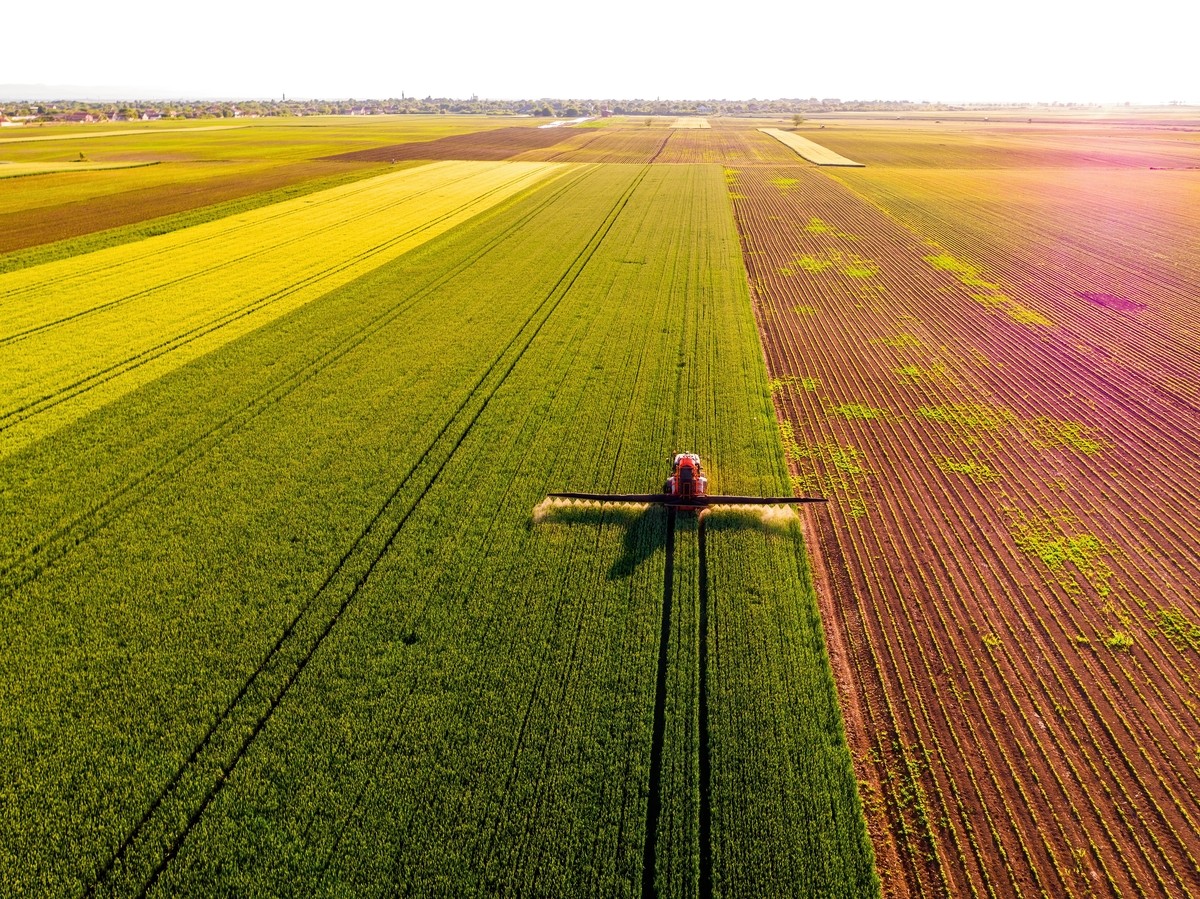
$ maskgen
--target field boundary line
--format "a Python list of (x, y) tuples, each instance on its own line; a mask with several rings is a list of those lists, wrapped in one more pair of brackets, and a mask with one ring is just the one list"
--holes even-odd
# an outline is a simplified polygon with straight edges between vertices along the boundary
[[(189, 239), (188, 246), (195, 247), (250, 228), (265, 226), (294, 214), (294, 210), (289, 208), (303, 201), (307, 211), (322, 209), (332, 203), (352, 199), (373, 189), (371, 183), (384, 176), (372, 171), (351, 180), (248, 209), (236, 209), (210, 219), (135, 239), (4, 271), (0, 275), (12, 275), (45, 265), (67, 265), (70, 260), (146, 242), (161, 244), (139, 258), (141, 264), (178, 252), (180, 246), (170, 239), (187, 230), (202, 230), (209, 233)], [(85, 283), (104, 273), (128, 264), (127, 259), (104, 264), (72, 276)], [(438, 163), (426, 163), (404, 170), (410, 174), (435, 168)], [(24, 292), (37, 289), (37, 285), (28, 285), (11, 291), (10, 296), (19, 296)], [(219, 221), (224, 225), (219, 231), (212, 225)], [(35, 248), (26, 248), (12, 253), (25, 252)], [(244, 217), (252, 220), (235, 221)], [(68, 241), (82, 238), (63, 238)], [(152, 218), (147, 224), (158, 221)]]
[(759, 130), (788, 147), (808, 162), (821, 167), (827, 166), (836, 167), (865, 167), (865, 164), (851, 160), (809, 139), (788, 131), (772, 128), (763, 128)]
[[(872, 750), (866, 724), (868, 716), (863, 708), (858, 681), (847, 650), (845, 626), (839, 614), (829, 568), (815, 519), (819, 512), (809, 506), (800, 517), (801, 531), (808, 559), (814, 591), (826, 639), (827, 651), (843, 717), (851, 719), (854, 725), (845, 727), (848, 745), (852, 743), (852, 759), (857, 771), (870, 772), (871, 786), (881, 797), (884, 792), (877, 765), (869, 761)], [(870, 835), (876, 856), (876, 868), (898, 867), (900, 855), (891, 826)], [(891, 886), (897, 896), (907, 895), (907, 882), (902, 880)], [(822, 504), (821, 510), (831, 529), (835, 526), (828, 504)]]
[(126, 129), (91, 133), (85, 132), (75, 132), (67, 134), (55, 134), (6, 138), (0, 139), (0, 147), (9, 144), (33, 142), (60, 141), (83, 139), (93, 139), (118, 136), (152, 136), (173, 135), (184, 133), (236, 130), (253, 127), (249, 125), (213, 125), (209, 126), (153, 129)]

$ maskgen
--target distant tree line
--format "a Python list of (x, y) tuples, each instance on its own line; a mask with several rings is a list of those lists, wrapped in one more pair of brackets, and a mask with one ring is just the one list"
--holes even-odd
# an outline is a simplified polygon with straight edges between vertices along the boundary
[[(882, 100), (844, 101), (839, 99), (799, 98), (733, 100), (587, 99), (542, 98), (527, 100), (507, 100), (436, 98), (429, 96), (422, 99), (404, 97), (387, 99), (299, 100), (292, 99), (223, 101), (199, 100), (96, 102), (65, 100), (50, 102), (10, 102), (0, 105), (0, 114), (12, 119), (34, 121), (79, 120), (80, 116), (90, 115), (94, 121), (124, 121), (169, 118), (219, 118), (320, 115), (439, 114), (524, 115), (567, 118), (599, 115), (606, 111), (616, 115), (646, 115), (665, 116), (698, 115), (712, 116), (795, 115), (849, 111), (927, 112), (969, 109), (1000, 109), (1024, 104), (995, 104), (963, 106), (943, 103)], [(1051, 104), (1066, 108), (1088, 104)]]

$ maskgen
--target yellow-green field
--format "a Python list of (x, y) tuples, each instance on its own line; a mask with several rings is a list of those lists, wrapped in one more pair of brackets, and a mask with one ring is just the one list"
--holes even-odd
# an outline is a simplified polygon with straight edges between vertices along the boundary
[(77, 160), (73, 162), (0, 162), (0, 179), (33, 175), (41, 175), (59, 172), (68, 172), (77, 173), (147, 166), (157, 164), (152, 162), (112, 162), (100, 163)]
[(563, 166), (547, 163), (442, 162), (389, 174), (164, 235), (0, 276), (0, 379), (6, 386), (0, 411), (0, 454), (8, 454), (88, 412), (360, 276), (558, 172)]

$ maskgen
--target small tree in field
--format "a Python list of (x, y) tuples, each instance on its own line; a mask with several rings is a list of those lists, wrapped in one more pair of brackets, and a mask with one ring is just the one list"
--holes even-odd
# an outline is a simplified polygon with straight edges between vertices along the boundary
[(794, 114), (792, 118), (792, 122), (794, 127), (798, 127), (804, 123), (804, 117), (800, 114)]

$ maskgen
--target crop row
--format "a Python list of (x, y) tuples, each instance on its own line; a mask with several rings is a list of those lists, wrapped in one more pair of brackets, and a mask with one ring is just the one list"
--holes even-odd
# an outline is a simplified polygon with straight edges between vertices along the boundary
[(299, 307), (561, 170), (544, 164), (441, 163), (382, 176), (165, 235), (0, 276), (0, 377), (5, 383), (0, 420), (5, 449), (8, 453), (193, 359)]
[[(1200, 365), (1198, 312), (1192, 273), (1200, 264), (1200, 246), (1192, 237), (1196, 222), (1192, 210), (1200, 197), (1200, 186), (1168, 174), (1142, 171), (1114, 173), (1102, 171), (1077, 173), (1069, 182), (1043, 172), (957, 173), (937, 177), (911, 174), (902, 178), (884, 173), (856, 173), (853, 186), (888, 208), (904, 223), (936, 238), (955, 256), (978, 258), (994, 246), (990, 269), (1016, 298), (1043, 309), (1072, 340), (1092, 342), (1092, 355), (1104, 357), (1152, 387), (1146, 397), (1181, 403), (1180, 412), (1200, 409), (1200, 394), (1191, 373)], [(1015, 194), (1028, 199), (1018, 204), (1005, 199)], [(1045, 278), (1047, 264), (1054, 266), (1054, 278)], [(1113, 242), (1119, 242), (1123, 252), (1113, 252)]]
[[(753, 489), (772, 474), (742, 448), (751, 437), (770, 446), (759, 371), (760, 427), (743, 427), (723, 402), (743, 403), (745, 343), (726, 342), (732, 381), (703, 365), (693, 372), (691, 347), (728, 337), (729, 318), (742, 318), (742, 337), (753, 337), (743, 306), (720, 307), (717, 298), (737, 294), (736, 268), (690, 252), (696, 232), (737, 254), (718, 179), (682, 172), (649, 176), (552, 317), (452, 458), (406, 528), (419, 529), (395, 543), (374, 574), (358, 608), (383, 603), (404, 605), (407, 596), (425, 605), (413, 630), (430, 652), (465, 646), (443, 669), (462, 698), (444, 694), (432, 720), (412, 721), (435, 747), (454, 736), (469, 703), (468, 723), (486, 720), (490, 739), (452, 743), (456, 767), (428, 784), (414, 821), (460, 820), (462, 833), (448, 835), (418, 824), (395, 843), (382, 869), (397, 872), (400, 884), (425, 882), (431, 872), (472, 871), (464, 889), (571, 892), (590, 882), (598, 857), (617, 867), (610, 893), (637, 890), (647, 872), (630, 881), (630, 848), (640, 848), (635, 820), (609, 818), (617, 809), (610, 799), (602, 805), (579, 765), (607, 760), (635, 779), (649, 746), (612, 748), (612, 713), (589, 705), (598, 683), (614, 684), (613, 665), (637, 661), (658, 630), (630, 623), (642, 642), (638, 657), (593, 634), (597, 613), (607, 622), (662, 596), (647, 589), (645, 565), (662, 551), (662, 513), (596, 515), (592, 510), (564, 510), (529, 533), (523, 514), (546, 490), (567, 481), (602, 489), (641, 489), (680, 440), (698, 448), (734, 489)], [(664, 892), (695, 890), (695, 782), (686, 777), (696, 755), (686, 735), (695, 707), (692, 669), (671, 664), (669, 682), (681, 685), (668, 709), (661, 790), (663, 814), (652, 881)], [(412, 781), (389, 777), (390, 796), (361, 791), (363, 813), (374, 829), (411, 804)], [(730, 884), (770, 882), (753, 864), (720, 871)], [(241, 819), (245, 792), (260, 780), (250, 772), (224, 807)], [(357, 873), (335, 857), (338, 877), (378, 876), (378, 868), (354, 856)], [(687, 614), (671, 616), (678, 655), (688, 657)], [(806, 873), (826, 890), (861, 891), (810, 866)], [(641, 814), (643, 796), (626, 781), (622, 815)], [(456, 794), (460, 770), (497, 773), (494, 780), (473, 773), (472, 797)], [(678, 597), (695, 603), (695, 581), (687, 588), (685, 562), (677, 570)], [(851, 860), (862, 870), (865, 846), (860, 842), (836, 847)], [(453, 548), (430, 560), (428, 546), (444, 545), (446, 529), (454, 531)], [(729, 836), (738, 845), (757, 830), (750, 819)], [(774, 834), (768, 842), (798, 840), (805, 827)], [(279, 755), (269, 742), (256, 750), (260, 765)], [(180, 864), (210, 865), (199, 849)], [(607, 525), (608, 538), (593, 544), (596, 521)], [(738, 730), (736, 744), (755, 744), (756, 735)], [(470, 507), (470, 516), (447, 516), (445, 510)], [(805, 744), (806, 755), (824, 757), (814, 744)], [(613, 460), (592, 470), (583, 460)], [(421, 573), (438, 572), (433, 584)]]
[(714, 118), (711, 129), (676, 131), (656, 160), (660, 163), (686, 164), (715, 163), (727, 166), (773, 162), (784, 163), (792, 161), (791, 151), (782, 145), (759, 140), (756, 132), (738, 124)]
[[(49, 225), (48, 219), (55, 217), (64, 228), (49, 234), (26, 235), (27, 248), (0, 255), (0, 274), (152, 237), (325, 190), (378, 174), (373, 167), (349, 167), (326, 163), (301, 163), (252, 174), (234, 175), (219, 183), (206, 185), (204, 201), (185, 190), (187, 201), (159, 205), (133, 197), (127, 206), (117, 206), (121, 213), (111, 221), (87, 215), (76, 204), (73, 217), (55, 206), (38, 214), (39, 225)], [(25, 227), (30, 216), (17, 216)]]
[(647, 164), (654, 161), (672, 140), (674, 133), (671, 129), (648, 122), (644, 124), (608, 124), (601, 128), (573, 129), (555, 129), (567, 133), (561, 143), (547, 149), (528, 151), (513, 159), (530, 161), (585, 162), (627, 164)]
[[(1192, 584), (1198, 573), (1187, 549), (1198, 528), (1184, 498), (1193, 485), (1149, 473), (1194, 471), (1192, 448), (1179, 440), (1179, 414), (1168, 401), (1153, 413), (1131, 393), (1127, 373), (1078, 348), (1077, 333), (1040, 294), (1009, 284), (980, 245), (948, 255), (822, 175), (803, 169), (744, 168), (730, 178), (786, 438), (800, 485), (826, 486), (838, 502), (822, 545), (858, 685), (857, 698), (866, 731), (855, 736), (860, 766), (878, 785), (888, 823), (874, 825), (884, 866), (897, 846), (907, 888), (918, 894), (1082, 893), (1094, 888), (1166, 895), (1187, 892), (1197, 873), (1193, 844), (1200, 813), (1193, 739), (1198, 711), (1189, 697), (1197, 659), (1179, 651), (1159, 627), (1165, 613), (1200, 621)], [(1011, 314), (1017, 303), (1042, 317)]]

